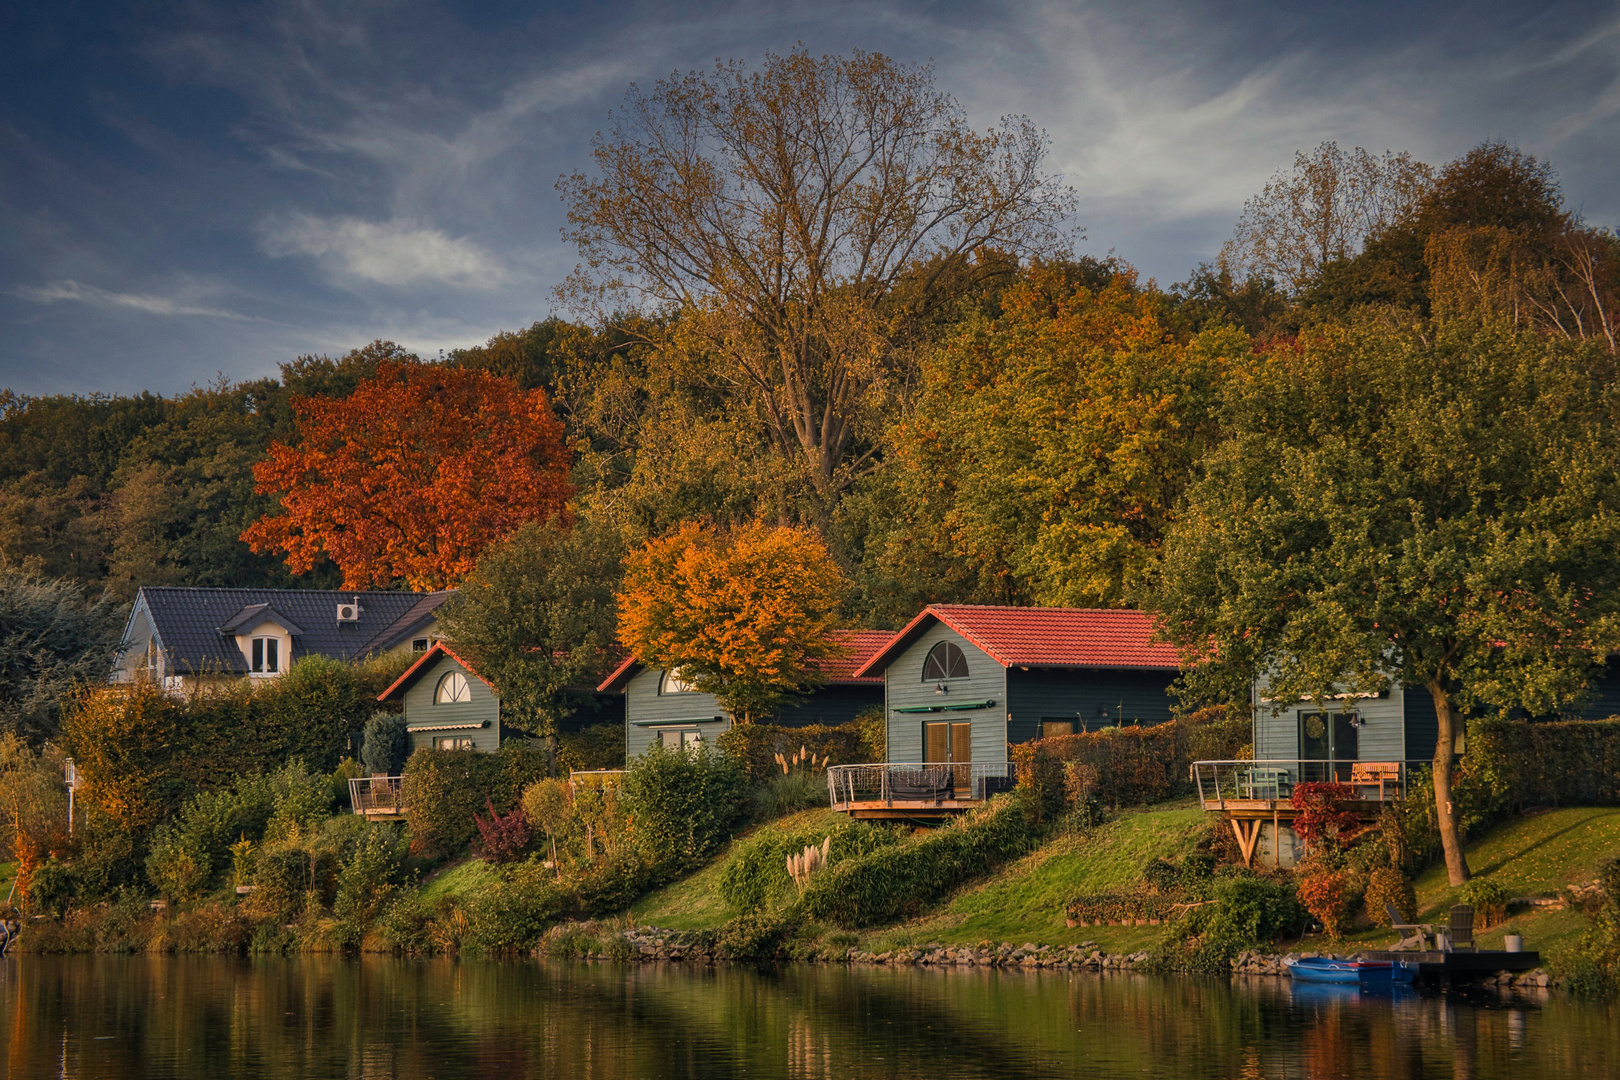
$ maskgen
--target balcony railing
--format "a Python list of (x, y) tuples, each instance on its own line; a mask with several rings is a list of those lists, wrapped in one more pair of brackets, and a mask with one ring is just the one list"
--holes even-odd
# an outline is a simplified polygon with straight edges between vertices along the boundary
[(1190, 766), (1191, 778), (1206, 809), (1227, 809), (1234, 803), (1249, 808), (1257, 804), (1276, 805), (1289, 802), (1296, 785), (1308, 782), (1335, 782), (1352, 786), (1360, 799), (1380, 802), (1398, 799), (1404, 796), (1411, 770), (1431, 764), (1428, 760), (1294, 759), (1266, 759), (1260, 760), (1197, 761)]
[(374, 776), (361, 778), (352, 778), (348, 781), (352, 808), (355, 813), (370, 818), (403, 816), (406, 812), (403, 796), (402, 776)]
[(939, 805), (983, 800), (996, 793), (1011, 790), (1016, 780), (1016, 766), (1010, 762), (986, 762), (982, 763), (881, 763), (835, 766), (828, 769), (827, 780), (831, 804), (836, 810), (860, 803), (919, 805)]

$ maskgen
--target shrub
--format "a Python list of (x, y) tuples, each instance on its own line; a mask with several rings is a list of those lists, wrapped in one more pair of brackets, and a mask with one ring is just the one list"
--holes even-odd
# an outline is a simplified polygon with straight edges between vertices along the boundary
[(1490, 927), (1505, 920), (1509, 896), (1507, 890), (1492, 877), (1473, 877), (1463, 886), (1459, 894), (1459, 901), (1473, 908), (1479, 921), (1480, 928)]
[(887, 713), (882, 705), (874, 705), (863, 710), (858, 714), (853, 722), (859, 733), (859, 740), (857, 748), (861, 761), (874, 762), (883, 762), (887, 760)]
[(572, 879), (574, 901), (579, 912), (588, 917), (604, 916), (625, 910), (642, 896), (670, 881), (671, 875), (662, 865), (647, 861), (638, 851), (618, 851), (606, 859), (588, 865)]
[(1240, 948), (1268, 942), (1298, 928), (1302, 917), (1297, 890), (1290, 881), (1248, 873), (1238, 873), (1218, 879), (1215, 886), (1215, 913), (1209, 926), (1209, 933), (1216, 938), (1233, 944)]
[(869, 926), (909, 914), (963, 883), (986, 874), (1004, 862), (1027, 853), (1037, 840), (1020, 799), (999, 797), (987, 805), (907, 843), (883, 847), (854, 858), (837, 861), (813, 878), (802, 894), (803, 909), (809, 917), (833, 922), (846, 929)]
[(801, 748), (818, 759), (825, 757), (833, 765), (857, 763), (864, 759), (862, 729), (857, 723), (836, 726), (814, 725), (791, 727), (766, 724), (737, 724), (719, 736), (715, 742), (721, 751), (737, 761), (751, 781), (759, 782), (783, 774), (775, 756), (793, 757)]
[(79, 884), (72, 868), (52, 858), (37, 867), (28, 883), (26, 896), (29, 910), (35, 913), (60, 918), (72, 903), (79, 891)]
[(485, 954), (511, 954), (531, 949), (549, 927), (564, 917), (570, 900), (555, 879), (554, 872), (533, 861), (513, 864), (503, 869), (500, 879), (474, 895), (468, 909), (470, 928), (465, 940), (466, 945)]
[(257, 842), (262, 836), (278, 802), (278, 778), (253, 777), (240, 780), (229, 790), (199, 793), (186, 803), (178, 815), (155, 830), (146, 862), (147, 877), (162, 895), (174, 900), (185, 900), (212, 889), (231, 864), (231, 844), (244, 838)]
[(404, 765), (410, 750), (408, 733), (403, 715), (388, 713), (375, 713), (365, 722), (360, 762), (363, 775), (397, 775)]
[(722, 928), (717, 945), (727, 958), (735, 960), (771, 960), (781, 956), (784, 943), (794, 930), (795, 920), (787, 913), (761, 912), (746, 912), (735, 917)]
[(546, 774), (545, 756), (531, 747), (513, 743), (491, 754), (472, 750), (421, 750), (411, 755), (403, 772), (403, 795), (410, 812), (408, 816), (412, 852), (430, 859), (443, 859), (464, 850), (476, 832), (475, 814), (488, 803), (504, 814), (516, 804), (524, 788)]
[(620, 797), (636, 839), (649, 861), (674, 860), (685, 865), (709, 855), (725, 842), (744, 811), (745, 778), (742, 770), (733, 759), (706, 746), (693, 750), (655, 747), (636, 759), (626, 773)]
[(1292, 827), (1296, 835), (1307, 848), (1337, 850), (1360, 830), (1359, 816), (1352, 807), (1358, 800), (1357, 792), (1350, 784), (1332, 782), (1306, 782), (1295, 785), (1290, 801), (1295, 811)]
[(486, 861), (496, 864), (502, 864), (514, 861), (529, 847), (531, 836), (530, 823), (521, 803), (503, 816), (495, 808), (491, 799), (486, 798), (488, 818), (475, 815), (474, 819), (479, 835), (479, 852)]
[(769, 777), (755, 786), (751, 794), (756, 820), (773, 820), (795, 812), (827, 805), (829, 796), (825, 775), (801, 770)]
[(1456, 792), (1466, 800), (1465, 825), (1476, 824), (1528, 806), (1547, 805), (1608, 805), (1620, 803), (1620, 716), (1601, 721), (1570, 721), (1539, 723), (1497, 718), (1470, 721), (1466, 753), (1460, 761)]
[(1200, 709), (1181, 719), (1187, 730), (1187, 753), (1189, 761), (1246, 759), (1251, 757), (1253, 730), (1252, 716), (1247, 706), (1219, 705)]
[(718, 889), (721, 897), (733, 911), (743, 912), (755, 910), (789, 891), (791, 882), (786, 865), (787, 856), (830, 837), (829, 862), (834, 864), (841, 860), (856, 857), (899, 842), (894, 830), (841, 818), (837, 821), (795, 829), (764, 832), (738, 845), (722, 869)]
[(1321, 870), (1301, 878), (1298, 888), (1299, 899), (1332, 940), (1339, 940), (1354, 907), (1349, 875), (1341, 870)]
[(1398, 869), (1391, 867), (1378, 867), (1369, 872), (1365, 900), (1365, 911), (1375, 925), (1386, 926), (1392, 925), (1385, 905), (1393, 905), (1402, 922), (1411, 923), (1416, 915), (1416, 902), (1415, 893), (1411, 884)]
[(406, 851), (402, 836), (393, 827), (372, 825), (353, 848), (338, 873), (332, 912), (340, 922), (339, 943), (350, 946), (358, 946), (366, 933), (394, 899)]
[(1059, 762), (1079, 762), (1095, 770), (1096, 796), (1107, 804), (1118, 806), (1158, 802), (1170, 797), (1185, 787), (1188, 764), (1186, 725), (1177, 721), (1150, 726), (1114, 727), (1093, 733), (1057, 736), (1014, 746), (1013, 759), (1023, 769), (1034, 767), (1037, 755), (1048, 754)]
[(560, 768), (575, 771), (618, 769), (624, 767), (626, 750), (624, 725), (617, 723), (593, 724), (559, 737), (557, 759)]

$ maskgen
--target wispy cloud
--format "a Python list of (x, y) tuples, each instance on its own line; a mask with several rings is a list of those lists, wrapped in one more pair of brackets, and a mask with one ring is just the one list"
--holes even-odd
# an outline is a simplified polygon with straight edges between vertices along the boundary
[(352, 217), (328, 219), (301, 213), (266, 219), (260, 226), (261, 247), (273, 257), (312, 256), (333, 274), (389, 286), (402, 286), (430, 283), (479, 288), (496, 288), (505, 278), (505, 270), (497, 258), (469, 239), (451, 237), (441, 230), (408, 221), (371, 222)]
[(204, 317), (243, 321), (265, 321), (223, 308), (190, 303), (166, 296), (111, 291), (71, 280), (62, 280), (39, 286), (19, 285), (11, 290), (13, 296), (35, 303), (79, 302), (98, 307), (129, 309), (157, 316), (181, 316)]

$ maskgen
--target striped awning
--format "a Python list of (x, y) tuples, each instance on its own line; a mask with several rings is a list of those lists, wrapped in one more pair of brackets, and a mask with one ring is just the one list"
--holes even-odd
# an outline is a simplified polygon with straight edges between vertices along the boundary
[(469, 730), (480, 729), (488, 726), (490, 722), (486, 721), (451, 724), (425, 725), (407, 725), (407, 732), (423, 732)]

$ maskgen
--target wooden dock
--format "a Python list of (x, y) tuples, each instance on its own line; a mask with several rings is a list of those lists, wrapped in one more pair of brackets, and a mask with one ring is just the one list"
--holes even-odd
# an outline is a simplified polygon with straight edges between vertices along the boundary
[(1417, 981), (1428, 983), (1468, 982), (1502, 972), (1520, 973), (1536, 969), (1542, 962), (1538, 951), (1509, 952), (1494, 950), (1465, 951), (1369, 950), (1356, 955), (1361, 960), (1417, 963)]

